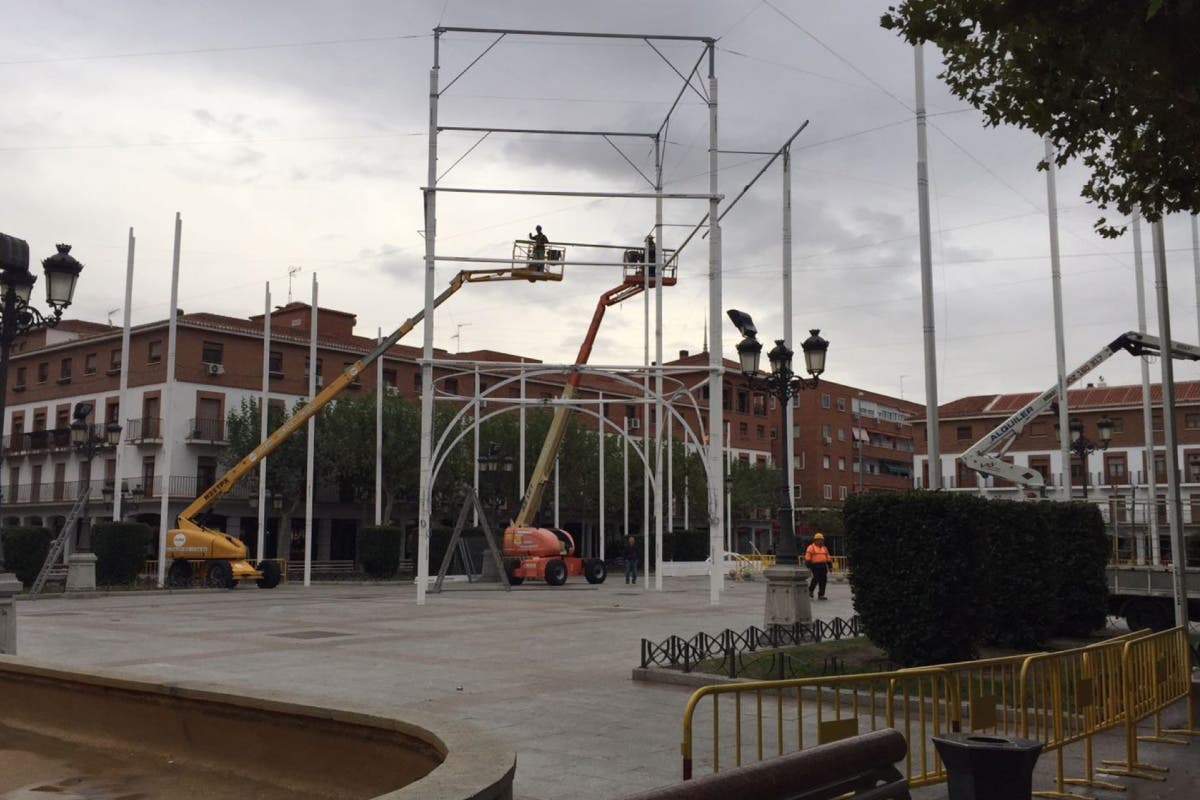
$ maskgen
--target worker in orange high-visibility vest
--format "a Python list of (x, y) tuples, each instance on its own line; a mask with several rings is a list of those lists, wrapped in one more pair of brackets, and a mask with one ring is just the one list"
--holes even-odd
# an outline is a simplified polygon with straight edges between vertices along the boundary
[(818, 599), (826, 600), (826, 587), (828, 571), (831, 561), (831, 557), (824, 543), (824, 535), (818, 531), (814, 536), (812, 543), (807, 547), (804, 557), (805, 563), (813, 573), (809, 586), (809, 597), (813, 598), (814, 590), (819, 589)]

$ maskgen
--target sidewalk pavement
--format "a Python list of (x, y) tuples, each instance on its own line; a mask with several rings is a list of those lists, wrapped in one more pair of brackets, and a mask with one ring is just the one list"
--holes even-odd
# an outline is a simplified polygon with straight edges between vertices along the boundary
[[(727, 582), (720, 605), (709, 605), (708, 578), (667, 578), (661, 592), (612, 580), (596, 587), (574, 579), (558, 589), (535, 583), (504, 592), (493, 585), (453, 585), (417, 607), (413, 585), (337, 583), (304, 587), (294, 584), (268, 591), (244, 586), (232, 591), (206, 590), (146, 594), (117, 592), (19, 603), (18, 655), (44, 663), (115, 671), (134, 677), (248, 691), (283, 691), (319, 702), (329, 699), (380, 704), (391, 710), (414, 708), (462, 718), (508, 740), (518, 753), (515, 793), (520, 800), (605, 800), (679, 780), (682, 713), (690, 688), (631, 681), (643, 638), (655, 640), (762, 624), (765, 588), (763, 581)], [(1143, 761), (1170, 760), (1174, 767), (1167, 784), (1132, 786), (1127, 798), (1187, 797), (1200, 778), (1200, 761), (1190, 748), (1143, 744)], [(813, 605), (821, 620), (853, 615), (847, 584), (830, 583), (829, 601)], [(920, 797), (944, 797), (944, 787), (937, 787)]]

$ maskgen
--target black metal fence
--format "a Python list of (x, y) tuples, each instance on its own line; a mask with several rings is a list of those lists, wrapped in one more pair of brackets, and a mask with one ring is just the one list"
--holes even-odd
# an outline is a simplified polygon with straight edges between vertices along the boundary
[(782, 677), (791, 677), (782, 673), (793, 672), (796, 667), (785, 654), (759, 652), (810, 643), (862, 636), (862, 628), (859, 617), (849, 619), (815, 620), (787, 625), (773, 625), (766, 628), (751, 627), (739, 632), (728, 628), (716, 636), (700, 633), (687, 640), (675, 635), (657, 644), (644, 638), (641, 643), (641, 668), (655, 666), (681, 669), (685, 673), (692, 672), (700, 662), (717, 658), (722, 658), (720, 673), (733, 677), (745, 670), (750, 660), (747, 654), (775, 658), (770, 673), (780, 673)]

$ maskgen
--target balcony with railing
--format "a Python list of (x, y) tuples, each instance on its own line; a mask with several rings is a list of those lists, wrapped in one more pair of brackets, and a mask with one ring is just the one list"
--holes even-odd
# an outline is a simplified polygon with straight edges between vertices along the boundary
[(225, 419), (214, 419), (197, 418), (189, 420), (188, 431), (185, 440), (189, 443), (219, 445), (223, 446), (227, 444), (225, 425)]
[(6, 457), (30, 454), (38, 454), (71, 449), (71, 432), (69, 428), (24, 432), (4, 437), (4, 448)]
[[(114, 482), (97, 477), (91, 481), (48, 481), (4, 486), (3, 501), (6, 506), (54, 505), (71, 506), (85, 490), (89, 493), (89, 503), (111, 503), (113, 499)], [(161, 501), (165, 476), (158, 475), (147, 481), (143, 478), (127, 478), (122, 481), (123, 501), (127, 511), (130, 503), (147, 500)], [(167, 485), (169, 501), (191, 501), (215, 482), (210, 476), (172, 475)], [(238, 501), (249, 501), (251, 505), (256, 504), (258, 495), (256, 481), (249, 479), (238, 482), (220, 499)], [(335, 485), (320, 484), (316, 488), (315, 502), (320, 503), (336, 503), (340, 501), (339, 488)]]
[(161, 417), (146, 417), (135, 419), (128, 419), (125, 429), (125, 441), (134, 444), (161, 444), (163, 428)]

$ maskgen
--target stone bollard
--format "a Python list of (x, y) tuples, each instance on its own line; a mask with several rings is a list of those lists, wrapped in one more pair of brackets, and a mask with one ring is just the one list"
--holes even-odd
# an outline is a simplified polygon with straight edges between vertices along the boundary
[(0, 573), (0, 654), (11, 655), (16, 655), (17, 630), (16, 606), (13, 597), (22, 590), (22, 585), (12, 573)]
[(70, 555), (68, 559), (68, 572), (66, 584), (66, 591), (94, 591), (96, 587), (95, 569), (97, 557), (94, 553), (86, 552), (78, 552)]

